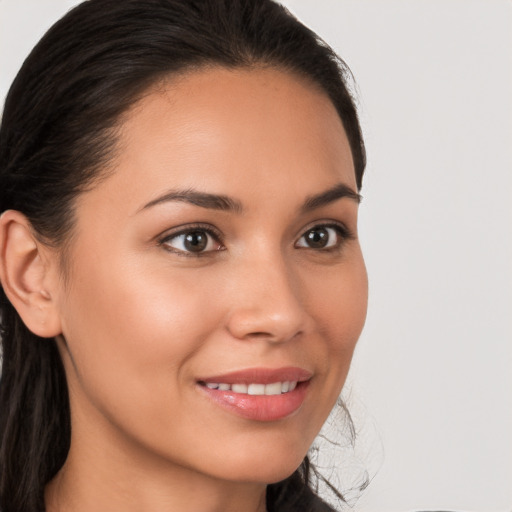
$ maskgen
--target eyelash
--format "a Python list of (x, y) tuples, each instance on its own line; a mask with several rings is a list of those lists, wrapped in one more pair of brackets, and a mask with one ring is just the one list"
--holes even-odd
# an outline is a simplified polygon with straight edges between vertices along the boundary
[(335, 231), (338, 239), (333, 245), (326, 247), (316, 249), (308, 246), (300, 246), (301, 249), (310, 249), (319, 252), (328, 252), (339, 251), (343, 247), (344, 243), (355, 238), (353, 234), (344, 224), (331, 222), (329, 223), (317, 223), (305, 230), (295, 245), (309, 233), (316, 230), (324, 229), (326, 230), (331, 229)]
[(177, 249), (169, 245), (169, 242), (182, 236), (196, 232), (199, 233), (206, 233), (210, 239), (217, 241), (221, 245), (223, 245), (221, 241), (223, 237), (220, 231), (214, 229), (211, 225), (199, 224), (187, 225), (185, 228), (180, 228), (176, 231), (167, 234), (158, 241), (158, 244), (168, 251), (177, 255), (187, 257), (203, 257), (211, 255), (213, 253), (224, 250), (224, 247), (216, 250), (203, 251), (195, 253), (191, 251), (186, 251), (179, 249)]
[[(221, 232), (215, 229), (211, 225), (199, 224), (193, 224), (167, 234), (158, 240), (158, 244), (166, 250), (179, 256), (196, 258), (209, 256), (225, 249), (222, 243), (223, 236)], [(305, 230), (294, 245), (299, 249), (309, 249), (318, 252), (326, 253), (340, 250), (346, 241), (351, 240), (355, 238), (352, 232), (344, 225), (340, 223), (327, 222), (325, 223), (317, 223)], [(185, 235), (194, 233), (206, 233), (210, 239), (206, 242), (210, 244), (211, 238), (222, 247), (214, 250), (210, 250), (194, 252), (175, 248), (169, 245), (169, 242)], [(319, 229), (330, 229), (334, 230), (339, 238), (334, 244), (327, 247), (319, 248), (314, 248), (306, 245), (302, 246), (297, 246), (298, 242), (304, 238), (307, 234)]]

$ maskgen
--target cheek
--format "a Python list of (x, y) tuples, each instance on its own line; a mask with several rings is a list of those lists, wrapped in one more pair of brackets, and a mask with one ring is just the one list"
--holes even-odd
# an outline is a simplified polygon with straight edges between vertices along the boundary
[(320, 328), (325, 330), (324, 332), (332, 350), (352, 351), (360, 335), (366, 319), (368, 296), (368, 283), (366, 270), (362, 256), (358, 258), (354, 258), (320, 277), (313, 277), (314, 281), (308, 284), (310, 306)]
[(359, 257), (351, 259), (320, 278), (317, 276), (307, 289), (309, 290), (309, 307), (324, 341), (322, 356), (328, 363), (325, 368), (331, 396), (331, 405), (335, 402), (346, 379), (355, 347), (362, 331), (366, 318), (368, 298), (368, 283), (366, 270), (362, 256), (358, 249)]
[(148, 397), (162, 390), (165, 401), (170, 388), (179, 381), (187, 378), (187, 361), (201, 346), (205, 339), (215, 326), (218, 315), (214, 304), (207, 304), (208, 300), (204, 293), (198, 293), (196, 284), (183, 273), (176, 275), (163, 274), (139, 267), (128, 261), (120, 264), (83, 265), (81, 274), (74, 277), (73, 288), (67, 297), (64, 308), (64, 333), (80, 384), (93, 400), (109, 400), (118, 404), (124, 401), (143, 403), (148, 403)]

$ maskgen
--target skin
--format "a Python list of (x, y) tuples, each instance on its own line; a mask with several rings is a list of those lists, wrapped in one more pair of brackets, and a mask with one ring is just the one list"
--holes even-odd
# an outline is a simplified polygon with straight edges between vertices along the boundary
[[(296, 76), (274, 69), (230, 70), (216, 68), (197, 71), (153, 87), (123, 119), (117, 152), (108, 177), (76, 200), (76, 229), (68, 253), (68, 276), (62, 280), (57, 253), (38, 244), (38, 268), (25, 278), (27, 288), (37, 281), (43, 303), (31, 329), (55, 331), (69, 386), (72, 416), (72, 444), (67, 462), (46, 490), (48, 511), (169, 511), (173, 510), (230, 511), (264, 511), (265, 486), (289, 476), (300, 463), (336, 401), (346, 378), (354, 348), (364, 323), (367, 304), (367, 276), (357, 236), (358, 201), (346, 196), (306, 211), (302, 208), (307, 199), (341, 184), (356, 191), (354, 169), (349, 145), (340, 119), (326, 94)], [(312, 374), (304, 403), (296, 412), (279, 421), (263, 422), (242, 418), (218, 406), (198, 389), (197, 378), (256, 367), (278, 368), (288, 366), (304, 368)], [(230, 196), (244, 211), (224, 211), (177, 201), (165, 201), (143, 208), (164, 194), (178, 189)], [(184, 252), (181, 238), (171, 238), (176, 229), (199, 224), (216, 232), (200, 255)], [(308, 247), (303, 235), (317, 225), (339, 224), (351, 233), (350, 238), (330, 228), (328, 248)], [(23, 220), (14, 215), (1, 220), (11, 227), (12, 241), (23, 228)]]

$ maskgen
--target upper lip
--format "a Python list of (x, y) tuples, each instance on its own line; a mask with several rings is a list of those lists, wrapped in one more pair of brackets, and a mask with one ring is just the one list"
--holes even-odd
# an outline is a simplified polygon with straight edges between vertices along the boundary
[(309, 380), (312, 376), (312, 372), (302, 368), (296, 367), (283, 367), (279, 368), (250, 368), (227, 373), (226, 374), (210, 376), (198, 379), (198, 382), (205, 383), (211, 383), (244, 384), (254, 383), (269, 384), (277, 382), (293, 381), (300, 382)]

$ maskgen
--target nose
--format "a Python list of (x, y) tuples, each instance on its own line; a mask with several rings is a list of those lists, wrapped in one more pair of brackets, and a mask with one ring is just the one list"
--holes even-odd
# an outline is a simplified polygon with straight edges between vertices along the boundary
[(239, 264), (239, 270), (232, 275), (231, 286), (231, 299), (232, 308), (228, 315), (227, 328), (231, 335), (240, 340), (261, 339), (274, 343), (283, 343), (293, 339), (304, 333), (309, 323), (309, 318), (301, 298), (301, 288), (299, 276), (295, 275), (282, 258), (270, 258), (254, 258), (251, 263), (246, 262)]

